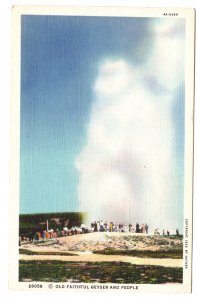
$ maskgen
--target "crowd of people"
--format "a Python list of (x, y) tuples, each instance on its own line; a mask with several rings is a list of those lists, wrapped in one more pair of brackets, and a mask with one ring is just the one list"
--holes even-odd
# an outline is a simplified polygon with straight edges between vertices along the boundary
[(93, 221), (95, 222), (92, 222), (90, 227), (88, 227), (84, 224), (81, 224), (80, 228), (75, 226), (70, 228), (66, 222), (65, 225), (61, 230), (58, 229), (40, 230), (35, 231), (28, 234), (21, 234), (19, 237), (19, 244), (24, 241), (34, 242), (35, 241), (43, 241), (60, 237), (64, 237), (78, 234), (82, 234), (94, 232), (121, 232), (140, 233), (144, 233), (148, 234), (148, 225), (146, 224), (139, 225), (138, 222), (134, 227), (131, 223), (127, 226), (122, 223), (114, 222), (109, 222), (97, 221), (99, 222)]
[[(63, 230), (55, 229), (45, 230), (39, 231), (39, 230), (32, 233), (26, 234), (21, 234), (19, 237), (19, 244), (24, 241), (34, 242), (35, 241), (43, 241), (51, 239), (56, 239), (54, 238), (62, 237), (79, 234), (83, 232), (82, 231), (81, 228), (73, 227), (70, 229), (69, 229), (66, 227), (64, 227)], [(84, 232), (85, 233), (88, 231)]]
[[(147, 234), (149, 233), (149, 226), (147, 223), (139, 225), (138, 221), (135, 225), (130, 224), (126, 225), (120, 222), (111, 222), (113, 221), (107, 222), (108, 221), (103, 222), (102, 220), (100, 221), (95, 221), (91, 223), (89, 227), (82, 223), (80, 227), (75, 226), (69, 227), (67, 222), (65, 224), (61, 230), (57, 228), (55, 229), (52, 228), (48, 230), (38, 230), (28, 234), (20, 234), (19, 239), (19, 245), (21, 245), (21, 242), (27, 241), (32, 242), (40, 241), (44, 241), (57, 238), (59, 237), (63, 237), (80, 234), (84, 234), (94, 232), (122, 232)], [(169, 236), (171, 231), (167, 230), (167, 231), (163, 230), (161, 235), (165, 235)], [(154, 231), (154, 235), (159, 235), (161, 234), (158, 228), (157, 227)], [(179, 236), (179, 231), (180, 230), (176, 229), (176, 235)]]
[(148, 230), (149, 226), (148, 227), (147, 223), (140, 225), (137, 221), (136, 225), (132, 225), (131, 223), (127, 225), (123, 224), (124, 223), (113, 222), (109, 222), (109, 224), (106, 220), (105, 222), (101, 221), (95, 221), (91, 223), (91, 231), (94, 232), (121, 232), (140, 233), (144, 233), (148, 234)]
[[(170, 234), (170, 232), (167, 228), (166, 232), (165, 229), (163, 229), (162, 234), (163, 236), (167, 235), (168, 237)], [(154, 231), (154, 235), (160, 235), (160, 231), (157, 227)], [(180, 234), (178, 229), (176, 229), (176, 236), (179, 236)]]

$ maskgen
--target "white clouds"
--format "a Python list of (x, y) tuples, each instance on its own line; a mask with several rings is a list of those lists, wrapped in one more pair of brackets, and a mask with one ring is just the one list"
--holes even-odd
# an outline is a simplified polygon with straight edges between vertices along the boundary
[[(91, 221), (102, 219), (127, 222), (149, 222), (151, 226), (172, 227), (179, 226), (179, 218), (177, 210), (177, 180), (173, 158), (174, 136), (174, 129), (171, 114), (174, 90), (180, 82), (178, 79), (183, 72), (182, 68), (178, 64), (183, 57), (182, 48), (178, 49), (182, 41), (179, 34), (177, 39), (172, 32), (179, 25), (172, 23), (168, 29), (165, 24), (160, 23), (158, 27), (154, 26), (155, 42), (152, 53), (147, 63), (137, 69), (132, 67), (130, 63), (123, 60), (107, 60), (99, 67), (99, 73), (94, 86), (95, 97), (90, 118), (87, 143), (76, 161), (76, 166), (80, 174), (79, 195), (81, 210), (89, 212), (89, 217)], [(158, 85), (165, 90), (164, 94), (153, 89)], [(153, 83), (150, 88), (148, 78), (153, 78)]]

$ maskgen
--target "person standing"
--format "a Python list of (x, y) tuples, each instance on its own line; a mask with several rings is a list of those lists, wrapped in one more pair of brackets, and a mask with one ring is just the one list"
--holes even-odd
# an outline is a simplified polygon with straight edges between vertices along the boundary
[(145, 231), (147, 235), (148, 233), (148, 226), (146, 222), (145, 224)]
[(85, 232), (85, 225), (83, 224), (81, 224), (81, 231), (83, 235)]
[(110, 222), (109, 227), (109, 231), (112, 232), (113, 230), (113, 224), (114, 223)]
[(140, 231), (140, 227), (138, 221), (136, 224), (136, 233), (139, 233)]
[(132, 224), (129, 224), (129, 231), (131, 234), (132, 230)]

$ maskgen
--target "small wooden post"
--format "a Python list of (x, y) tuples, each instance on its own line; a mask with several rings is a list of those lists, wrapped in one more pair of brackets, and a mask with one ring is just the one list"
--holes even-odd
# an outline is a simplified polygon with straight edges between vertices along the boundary
[(46, 230), (48, 233), (49, 228), (48, 227), (48, 219), (46, 222)]

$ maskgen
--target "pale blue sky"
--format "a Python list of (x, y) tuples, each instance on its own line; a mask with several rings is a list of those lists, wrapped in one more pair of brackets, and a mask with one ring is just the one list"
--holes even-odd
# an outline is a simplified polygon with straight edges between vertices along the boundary
[[(93, 87), (98, 70), (98, 62), (109, 56), (126, 59), (134, 65), (143, 64), (151, 50), (154, 39), (150, 29), (152, 19), (142, 18), (89, 17), (62, 16), (30, 16), (22, 16), (21, 65), (21, 150), (20, 173), (20, 213), (58, 212), (65, 211), (78, 211), (78, 204), (77, 189), (79, 176), (74, 164), (76, 158), (86, 143), (88, 122), (90, 117), (91, 104), (94, 100), (93, 93)], [(176, 130), (175, 150), (177, 154), (177, 174), (180, 178), (180, 195), (182, 195), (184, 126), (184, 86), (180, 86), (174, 96), (175, 103), (172, 117)], [(139, 53), (139, 44), (147, 50)]]

